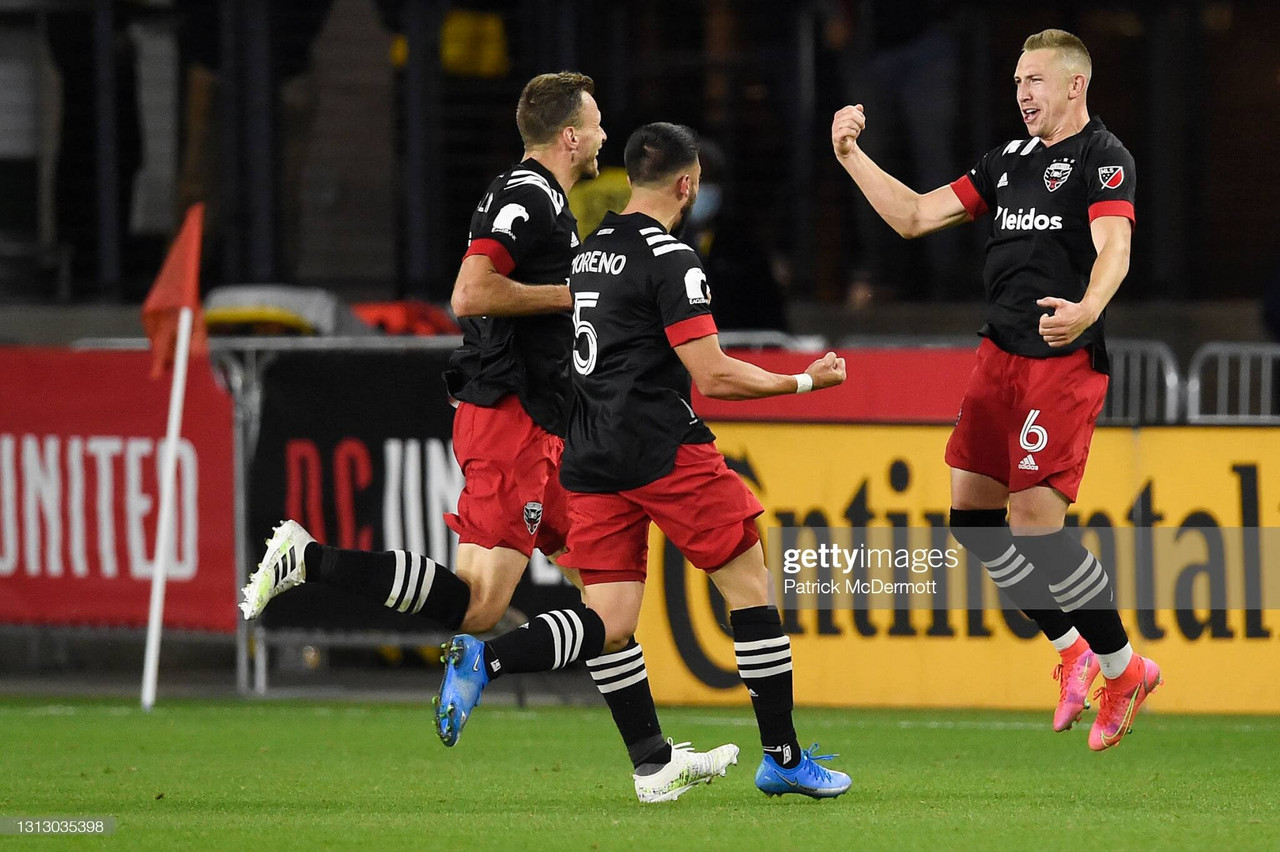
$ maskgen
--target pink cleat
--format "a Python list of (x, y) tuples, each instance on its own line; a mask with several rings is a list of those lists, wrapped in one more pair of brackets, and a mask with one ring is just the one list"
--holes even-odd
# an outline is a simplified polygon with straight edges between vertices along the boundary
[(1096, 751), (1101, 751), (1116, 745), (1131, 731), (1134, 718), (1147, 696), (1163, 683), (1160, 669), (1156, 663), (1135, 653), (1123, 674), (1113, 680), (1107, 680), (1094, 694), (1094, 698), (1100, 698), (1099, 711), (1089, 734), (1089, 747)]
[(1060, 690), (1059, 700), (1053, 719), (1053, 728), (1055, 732), (1069, 731), (1081, 717), (1084, 710), (1090, 707), (1088, 692), (1101, 669), (1094, 653), (1085, 646), (1085, 650), (1070, 658), (1066, 658), (1053, 669), (1053, 678), (1058, 681)]

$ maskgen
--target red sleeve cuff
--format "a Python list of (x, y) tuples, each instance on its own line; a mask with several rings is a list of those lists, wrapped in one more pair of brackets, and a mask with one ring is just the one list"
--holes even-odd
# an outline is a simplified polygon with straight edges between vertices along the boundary
[(1097, 202), (1089, 206), (1089, 218), (1090, 224), (1098, 218), (1106, 216), (1119, 216), (1129, 219), (1132, 223), (1136, 224), (1134, 208), (1133, 204), (1126, 200), (1112, 200)]
[(713, 317), (709, 314), (705, 314), (676, 322), (665, 327), (665, 332), (671, 346), (675, 347), (699, 338), (710, 336), (718, 333)]
[(478, 238), (473, 240), (464, 255), (464, 259), (469, 256), (481, 255), (489, 258), (498, 273), (505, 276), (509, 275), (516, 265), (514, 260), (505, 246), (498, 241), (490, 238)]
[(971, 219), (976, 219), (986, 214), (990, 208), (977, 190), (967, 173), (951, 183), (950, 186), (964, 207)]

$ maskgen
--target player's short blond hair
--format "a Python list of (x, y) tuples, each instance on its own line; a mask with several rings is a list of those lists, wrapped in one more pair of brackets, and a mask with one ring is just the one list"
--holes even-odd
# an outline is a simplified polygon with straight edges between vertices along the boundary
[(1052, 49), (1057, 51), (1067, 69), (1073, 74), (1083, 74), (1087, 82), (1091, 77), (1091, 58), (1088, 50), (1081, 39), (1073, 34), (1060, 29), (1047, 29), (1030, 36), (1024, 41), (1022, 52), (1044, 49)]

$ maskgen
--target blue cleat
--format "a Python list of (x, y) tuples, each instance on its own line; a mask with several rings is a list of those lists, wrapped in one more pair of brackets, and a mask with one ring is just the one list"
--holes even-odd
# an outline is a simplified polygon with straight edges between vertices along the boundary
[(797, 793), (820, 799), (837, 797), (847, 791), (851, 785), (851, 779), (848, 774), (819, 765), (817, 761), (829, 760), (837, 755), (817, 755), (818, 744), (814, 743), (807, 751), (802, 752), (800, 761), (794, 768), (784, 769), (777, 764), (772, 756), (766, 753), (755, 775), (755, 785), (764, 793), (771, 796), (779, 796), (791, 793)]
[(447, 748), (456, 744), (465, 725), (490, 679), (484, 663), (484, 643), (472, 636), (464, 634), (454, 637), (444, 652), (445, 671), (436, 705), (437, 734)]

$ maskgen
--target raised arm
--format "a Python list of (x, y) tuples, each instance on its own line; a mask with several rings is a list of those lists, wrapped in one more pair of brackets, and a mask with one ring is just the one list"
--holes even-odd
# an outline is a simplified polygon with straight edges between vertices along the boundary
[(727, 355), (719, 346), (718, 335), (712, 334), (676, 346), (675, 351), (691, 375), (699, 391), (709, 398), (731, 400), (753, 399), (815, 390), (834, 386), (843, 382), (846, 376), (844, 359), (830, 352), (809, 366), (804, 374), (792, 375), (776, 374), (754, 365)]
[(832, 127), (832, 144), (838, 160), (857, 185), (875, 211), (900, 235), (909, 239), (921, 236), (968, 221), (971, 217), (951, 186), (943, 186), (923, 194), (916, 192), (883, 170), (860, 149), (856, 141), (867, 124), (862, 105), (845, 106), (835, 114)]
[(459, 317), (476, 316), (518, 316), (568, 311), (572, 309), (572, 298), (567, 284), (550, 284), (530, 285), (515, 281), (498, 271), (491, 257), (484, 254), (470, 254), (464, 258), (454, 285), (451, 302), (454, 313)]

